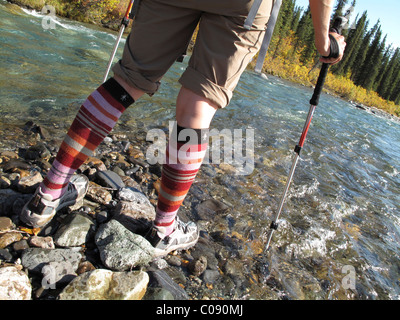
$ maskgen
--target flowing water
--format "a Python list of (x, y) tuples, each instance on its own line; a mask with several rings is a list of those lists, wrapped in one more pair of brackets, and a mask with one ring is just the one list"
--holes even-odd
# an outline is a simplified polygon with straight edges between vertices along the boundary
[[(220, 165), (204, 164), (199, 175), (203, 182), (194, 185), (184, 205), (192, 211), (201, 199), (216, 198), (229, 206), (229, 210), (209, 221), (199, 221), (200, 226), (212, 234), (223, 232), (221, 243), (227, 248), (217, 253), (229, 260), (230, 266), (220, 271), (236, 281), (221, 280), (208, 288), (207, 296), (262, 299), (288, 298), (293, 299), (400, 299), (400, 123), (370, 114), (341, 99), (324, 94), (316, 111), (285, 205), (278, 230), (275, 234), (269, 252), (263, 251), (263, 242), (271, 220), (277, 208), (292, 161), (293, 149), (297, 143), (308, 111), (308, 103), (313, 89), (294, 85), (274, 77), (265, 79), (247, 70), (243, 75), (230, 105), (215, 116), (211, 126), (220, 132), (224, 129), (240, 129), (246, 139), (246, 129), (254, 129), (254, 148), (245, 151), (254, 159), (254, 170), (243, 174), (231, 164)], [(83, 100), (101, 81), (116, 35), (109, 31), (59, 18), (55, 19), (55, 29), (45, 29), (42, 25), (43, 15), (16, 7), (0, 0), (0, 84), (0, 123), (2, 134), (0, 148), (7, 148), (11, 142), (4, 138), (4, 132), (29, 120), (47, 127), (56, 138), (62, 138)], [(169, 121), (174, 119), (174, 103), (179, 88), (177, 81), (187, 62), (174, 64), (165, 77), (160, 92), (151, 98), (146, 97), (127, 110), (114, 131), (127, 133), (131, 137), (143, 136), (151, 128), (168, 128)], [(121, 55), (123, 40), (117, 56)]]

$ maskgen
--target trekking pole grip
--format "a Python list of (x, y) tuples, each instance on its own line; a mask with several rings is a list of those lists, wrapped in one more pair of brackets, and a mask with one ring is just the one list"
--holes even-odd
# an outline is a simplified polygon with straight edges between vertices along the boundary
[[(324, 85), (327, 74), (328, 74), (329, 64), (325, 63), (323, 63), (320, 72), (314, 91), (313, 95), (310, 101), (310, 105), (316, 106), (318, 105), (321, 92)], [(337, 17), (334, 21), (330, 31), (336, 33), (341, 34), (342, 28), (346, 20), (342, 17)]]

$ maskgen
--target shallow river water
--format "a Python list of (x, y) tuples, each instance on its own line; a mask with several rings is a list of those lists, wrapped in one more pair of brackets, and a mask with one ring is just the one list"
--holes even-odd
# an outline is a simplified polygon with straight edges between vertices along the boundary
[[(235, 157), (236, 162), (217, 164), (214, 158), (204, 165), (182, 209), (190, 217), (195, 217), (196, 206), (205, 199), (216, 199), (226, 204), (228, 209), (208, 220), (199, 219), (198, 224), (211, 235), (222, 234), (220, 241), (226, 249), (217, 253), (229, 259), (231, 265), (220, 272), (241, 279), (232, 283), (221, 279), (208, 289), (215, 292), (199, 294), (200, 299), (203, 295), (235, 298), (274, 299), (285, 297), (292, 299), (400, 299), (400, 123), (368, 113), (341, 99), (324, 94), (316, 111), (285, 205), (278, 230), (274, 235), (269, 252), (264, 251), (265, 233), (277, 208), (292, 161), (293, 149), (298, 141), (308, 110), (312, 89), (295, 85), (274, 77), (263, 78), (248, 69), (243, 75), (230, 105), (217, 113), (213, 121), (214, 136), (234, 137), (241, 134), (243, 139), (239, 144), (244, 148)], [(16, 143), (5, 139), (6, 131), (31, 120), (47, 128), (55, 138), (62, 138), (83, 100), (101, 81), (116, 36), (114, 32), (58, 18), (53, 29), (42, 28), (43, 15), (16, 7), (0, 0), (0, 116), (1, 150), (11, 147)], [(174, 104), (179, 87), (177, 80), (187, 64), (187, 59), (182, 63), (175, 63), (164, 79), (159, 92), (151, 98), (146, 97), (127, 110), (114, 130), (142, 140), (151, 129), (157, 128), (167, 131), (169, 124), (174, 118)], [(221, 151), (221, 159), (228, 151), (226, 146)], [(118, 55), (122, 52), (123, 40)], [(254, 134), (254, 146), (251, 138)]]

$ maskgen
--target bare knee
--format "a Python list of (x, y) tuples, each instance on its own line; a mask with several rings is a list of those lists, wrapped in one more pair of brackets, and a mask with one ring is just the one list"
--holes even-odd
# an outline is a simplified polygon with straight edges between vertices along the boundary
[(145, 92), (132, 86), (127, 83), (124, 79), (117, 75), (114, 75), (114, 79), (124, 88), (135, 101), (137, 101)]
[(177, 99), (176, 108), (176, 119), (179, 125), (190, 128), (208, 128), (214, 115), (218, 108), (218, 106), (209, 100), (203, 97), (198, 95), (192, 91), (183, 87), (182, 87), (180, 91)]

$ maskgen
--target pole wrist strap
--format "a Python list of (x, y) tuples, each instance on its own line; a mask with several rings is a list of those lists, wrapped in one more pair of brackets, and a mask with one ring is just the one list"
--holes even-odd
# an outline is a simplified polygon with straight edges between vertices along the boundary
[(338, 58), (340, 53), (339, 46), (339, 45), (336, 39), (333, 35), (329, 34), (330, 42), (330, 54), (327, 56), (323, 56), (323, 57), (328, 59), (331, 58), (337, 59)]

